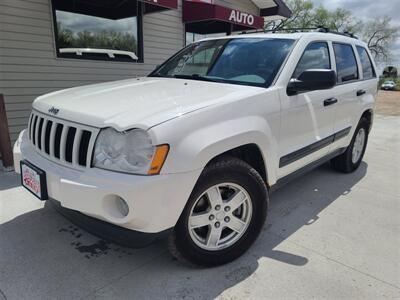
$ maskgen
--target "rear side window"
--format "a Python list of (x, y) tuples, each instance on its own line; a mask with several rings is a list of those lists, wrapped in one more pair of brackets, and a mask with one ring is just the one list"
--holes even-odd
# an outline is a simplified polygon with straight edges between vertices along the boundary
[(331, 65), (329, 55), (329, 50), (327, 42), (316, 42), (308, 45), (303, 54), (293, 74), (292, 78), (297, 78), (305, 71), (309, 69), (331, 69)]
[(335, 54), (337, 71), (338, 79), (338, 83), (343, 83), (354, 80), (358, 79), (358, 69), (355, 54), (351, 45), (345, 44), (333, 43), (333, 46)]
[(368, 53), (364, 47), (358, 46), (357, 45), (357, 49), (361, 62), (362, 66), (363, 76), (364, 79), (368, 79), (375, 78), (376, 76), (376, 74), (372, 64), (372, 62)]

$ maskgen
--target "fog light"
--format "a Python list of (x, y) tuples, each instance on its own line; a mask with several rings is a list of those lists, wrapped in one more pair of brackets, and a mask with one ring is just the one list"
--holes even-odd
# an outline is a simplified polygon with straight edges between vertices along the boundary
[(117, 221), (118, 219), (122, 219), (128, 216), (131, 207), (127, 204), (129, 203), (121, 197), (120, 196), (111, 194), (104, 197), (102, 202), (103, 206), (104, 214), (113, 221)]
[(117, 196), (116, 198), (116, 202), (117, 208), (124, 217), (128, 215), (129, 211), (129, 207), (126, 201), (122, 198)]

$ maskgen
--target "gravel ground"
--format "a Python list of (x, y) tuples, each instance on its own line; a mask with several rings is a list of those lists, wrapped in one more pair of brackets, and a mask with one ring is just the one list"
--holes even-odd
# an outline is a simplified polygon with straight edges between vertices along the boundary
[(400, 91), (386, 91), (380, 90), (378, 93), (376, 112), (378, 114), (392, 116), (400, 116)]

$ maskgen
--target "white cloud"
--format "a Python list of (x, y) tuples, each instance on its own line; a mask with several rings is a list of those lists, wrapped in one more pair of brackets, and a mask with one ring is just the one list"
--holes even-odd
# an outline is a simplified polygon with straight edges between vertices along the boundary
[(324, 0), (313, 0), (316, 6), (322, 5), (329, 9), (343, 8), (349, 10), (353, 12), (355, 16), (361, 19), (373, 19), (388, 16), (392, 18), (392, 20), (400, 25), (400, 1), (398, 0), (332, 0), (328, 1)]
[[(400, 26), (400, 0), (328, 0), (330, 1), (322, 0), (313, 0), (315, 6), (323, 5), (326, 9), (333, 10), (339, 8), (343, 8), (352, 12), (354, 16), (365, 21), (380, 18), (387, 16), (391, 18), (394, 25)], [(388, 64), (397, 66), (400, 70), (400, 38), (392, 45), (391, 49), (392, 57)], [(380, 64), (378, 72), (381, 72), (386, 64)]]

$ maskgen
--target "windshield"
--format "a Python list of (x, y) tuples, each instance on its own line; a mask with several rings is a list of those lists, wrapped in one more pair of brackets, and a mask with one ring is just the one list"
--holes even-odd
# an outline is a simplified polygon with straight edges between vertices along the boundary
[(281, 66), (294, 44), (294, 40), (288, 39), (246, 38), (236, 38), (234, 39), (221, 39), (198, 42), (190, 45), (182, 50), (153, 72), (150, 76), (157, 77), (163, 77), (180, 78), (237, 84), (265, 87), (269, 87), (272, 83)]

